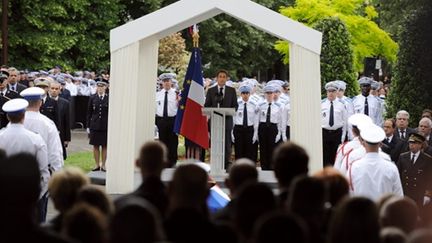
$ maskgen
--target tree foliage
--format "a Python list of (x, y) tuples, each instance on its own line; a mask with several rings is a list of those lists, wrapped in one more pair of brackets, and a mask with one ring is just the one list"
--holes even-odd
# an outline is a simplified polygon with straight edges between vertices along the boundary
[(401, 36), (405, 37), (400, 39), (400, 50), (398, 56), (398, 61), (395, 67), (395, 75), (392, 81), (390, 93), (387, 100), (388, 104), (387, 111), (387, 116), (391, 117), (395, 115), (397, 111), (403, 109), (408, 111), (411, 115), (412, 124), (416, 124), (420, 117), (422, 109), (431, 108), (432, 100), (432, 24), (432, 2), (427, 5), (420, 9), (409, 14), (402, 27)]
[(358, 94), (359, 85), (356, 81), (356, 74), (353, 68), (353, 53), (351, 45), (350, 36), (344, 23), (339, 18), (333, 17), (320, 20), (313, 27), (323, 33), (323, 38), (321, 56), (321, 87), (324, 87), (325, 83), (334, 80), (344, 80), (347, 84), (346, 96), (352, 96)]
[(164, 38), (159, 41), (159, 55), (158, 53), (159, 70), (165, 72), (173, 72), (177, 74), (177, 79), (182, 80), (186, 72), (189, 57), (189, 53), (186, 51), (186, 47), (185, 40), (182, 36), (182, 34), (178, 32), (168, 36)]
[[(372, 20), (377, 17), (377, 13), (372, 5), (364, 5), (364, 0), (335, 0), (331, 1), (325, 0), (296, 0), (295, 6), (291, 7), (282, 8), (280, 12), (284, 15), (312, 27), (319, 20), (329, 17), (337, 17), (346, 24), (349, 34), (350, 32), (354, 54), (354, 69), (359, 72), (363, 69), (363, 61), (365, 57), (384, 57), (390, 62), (395, 62), (397, 53), (398, 46), (390, 37), (387, 32), (385, 32)], [(276, 44), (276, 48), (285, 56), (284, 62), (288, 62), (288, 43), (281, 41)]]

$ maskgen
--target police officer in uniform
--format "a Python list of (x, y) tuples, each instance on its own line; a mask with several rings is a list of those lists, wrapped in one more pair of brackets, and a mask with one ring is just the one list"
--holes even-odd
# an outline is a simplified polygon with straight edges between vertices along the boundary
[(159, 140), (167, 146), (168, 150), (169, 167), (173, 167), (177, 163), (178, 136), (173, 130), (178, 107), (179, 98), (174, 88), (172, 88), (172, 83), (173, 75), (169, 73), (164, 73), (159, 76), (159, 78), (162, 82), (162, 89), (156, 93), (156, 125), (158, 129), (159, 135)]
[(405, 153), (401, 154), (397, 163), (403, 188), (404, 195), (414, 200), (420, 208), (431, 200), (432, 194), (432, 157), (422, 151), (426, 137), (418, 133), (412, 133), (408, 139), (410, 151)]
[(238, 108), (234, 117), (233, 139), (234, 143), (235, 155), (235, 159), (246, 158), (256, 161), (256, 157), (255, 156), (257, 147), (253, 145), (256, 144), (258, 139), (258, 123), (259, 111), (257, 105), (254, 101), (250, 100), (251, 87), (247, 85), (239, 86), (239, 90), (241, 98), (238, 99)]
[(333, 166), (338, 146), (344, 142), (347, 129), (347, 111), (343, 103), (342, 103), (337, 99), (336, 94), (338, 87), (335, 82), (328, 82), (325, 86), (327, 93), (327, 98), (322, 100), (321, 104), (322, 116), (323, 147), (323, 160), (324, 166), (330, 165)]
[[(40, 183), (41, 189), (37, 206), (38, 210), (38, 218), (39, 222), (45, 222), (47, 210), (48, 196), (48, 182), (50, 175), (48, 167), (47, 146), (40, 135), (26, 129), (23, 124), (25, 116), (25, 112), (28, 105), (27, 101), (18, 97), (17, 99), (13, 99), (5, 103), (2, 108), (7, 114), (10, 124), (4, 129), (0, 131), (0, 149), (4, 150), (8, 156), (14, 155), (22, 152), (29, 153), (34, 156), (35, 156), (38, 162), (41, 175), (41, 179)], [(7, 186), (6, 184), (1, 186)]]
[(96, 165), (93, 171), (97, 171), (101, 170), (105, 172), (107, 167), (105, 167), (107, 152), (107, 139), (108, 117), (108, 113), (109, 97), (106, 91), (108, 84), (107, 80), (100, 79), (97, 83), (97, 92), (89, 98), (87, 114), (87, 131), (89, 134), (90, 144), (93, 145), (93, 153)]
[(382, 127), (383, 121), (383, 114), (381, 102), (377, 99), (380, 99), (370, 94), (371, 86), (373, 80), (367, 77), (363, 77), (358, 80), (361, 88), (361, 94), (354, 97), (352, 101), (354, 109), (354, 113), (362, 113), (371, 117), (375, 124)]
[(264, 170), (271, 170), (271, 162), (273, 151), (277, 145), (281, 138), (281, 116), (283, 105), (280, 103), (274, 101), (274, 95), (276, 91), (275, 86), (271, 85), (266, 85), (263, 90), (265, 94), (265, 101), (262, 101), (259, 105), (259, 121), (258, 134), (260, 149), (260, 156), (261, 168)]
[[(17, 92), (7, 89), (7, 81), (9, 73), (7, 71), (3, 70), (2, 70), (0, 74), (0, 107), (1, 107), (8, 101), (12, 99), (19, 98), (20, 98), (20, 96)], [(9, 121), (8, 120), (6, 114), (1, 108), (0, 111), (0, 128), (6, 127)]]

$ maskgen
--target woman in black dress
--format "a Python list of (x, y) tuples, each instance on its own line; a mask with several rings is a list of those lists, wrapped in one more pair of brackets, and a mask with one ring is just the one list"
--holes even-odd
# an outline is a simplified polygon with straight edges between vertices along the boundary
[(107, 154), (107, 132), (108, 114), (108, 110), (109, 98), (107, 93), (108, 81), (104, 79), (100, 78), (96, 81), (97, 86), (97, 90), (96, 94), (92, 95), (89, 100), (88, 106), (87, 117), (87, 131), (89, 134), (90, 144), (93, 145), (93, 153), (96, 165), (93, 171), (97, 171), (101, 170), (105, 172), (106, 170), (105, 166)]

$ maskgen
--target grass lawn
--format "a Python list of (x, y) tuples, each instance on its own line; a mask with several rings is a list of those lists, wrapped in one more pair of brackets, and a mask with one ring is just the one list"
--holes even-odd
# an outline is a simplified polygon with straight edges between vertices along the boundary
[(78, 153), (68, 154), (68, 158), (64, 161), (65, 166), (73, 166), (81, 168), (85, 173), (89, 172), (95, 165), (92, 152), (76, 152)]
[[(90, 172), (93, 167), (94, 169), (95, 164), (92, 152), (78, 152), (76, 153), (68, 154), (68, 158), (64, 161), (65, 166), (73, 166), (81, 168), (85, 173), (86, 173)], [(179, 139), (178, 151), (178, 155), (179, 159), (184, 159), (185, 152), (184, 141), (183, 137), (180, 136)]]

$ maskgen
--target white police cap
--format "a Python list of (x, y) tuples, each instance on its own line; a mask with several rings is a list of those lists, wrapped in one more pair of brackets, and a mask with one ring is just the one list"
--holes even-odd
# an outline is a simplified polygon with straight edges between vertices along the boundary
[(353, 126), (359, 127), (359, 129), (363, 126), (368, 126), (369, 124), (373, 124), (373, 123), (372, 119), (368, 116), (362, 113), (358, 113), (351, 115), (348, 119), (348, 123), (352, 125)]
[(42, 97), (45, 93), (45, 92), (42, 88), (36, 87), (29, 87), (31, 88), (27, 88), (20, 93), (20, 94), (24, 99), (29, 100), (38, 100), (42, 99)]
[(339, 89), (339, 88), (336, 82), (332, 81), (325, 84), (325, 90), (330, 91), (335, 91)]
[(243, 85), (239, 87), (239, 92), (242, 93), (250, 93), (251, 91), (251, 87), (248, 85)]
[(358, 81), (360, 85), (371, 85), (371, 84), (373, 80), (371, 78), (367, 77), (363, 77), (358, 80)]
[(163, 80), (167, 80), (169, 79), (171, 80), (175, 78), (175, 77), (176, 76), (171, 73), (164, 73), (160, 75), (159, 78), (159, 79), (163, 81)]
[(231, 87), (233, 87), (233, 81), (231, 80), (227, 80), (229, 81), (226, 81), (225, 85)]
[(25, 110), (28, 106), (29, 104), (27, 100), (21, 98), (17, 98), (7, 101), (2, 107), (3, 111), (9, 114), (17, 114), (25, 112)]
[(341, 80), (336, 80), (334, 81), (337, 85), (339, 90), (346, 90), (346, 84), (347, 86), (346, 82), (345, 82)]
[(364, 127), (360, 130), (360, 135), (362, 139), (369, 143), (378, 144), (376, 143), (382, 142), (385, 138), (386, 136), (384, 130), (380, 127), (372, 123)]
[(264, 93), (272, 93), (276, 92), (276, 87), (272, 85), (268, 85), (268, 83), (263, 89)]
[(380, 86), (380, 83), (374, 80), (371, 82), (371, 89), (374, 90), (378, 90)]

